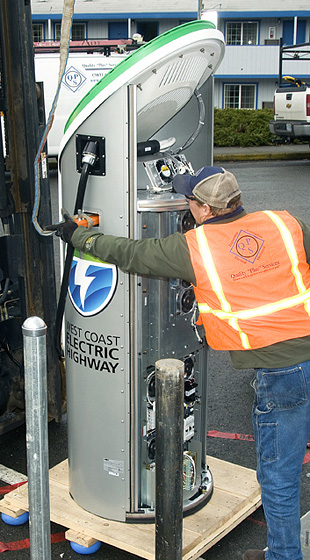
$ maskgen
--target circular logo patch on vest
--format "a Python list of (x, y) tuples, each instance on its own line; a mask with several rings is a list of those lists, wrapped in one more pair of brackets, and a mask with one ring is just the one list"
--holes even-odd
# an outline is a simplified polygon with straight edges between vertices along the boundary
[(233, 254), (252, 264), (254, 263), (258, 256), (264, 244), (264, 240), (258, 237), (251, 233), (247, 232), (241, 229), (234, 242), (230, 251)]
[(85, 260), (75, 256), (74, 255), (72, 263), (68, 288), (69, 296), (74, 307), (82, 316), (90, 316), (95, 315), (102, 311), (109, 304), (113, 297), (117, 286), (117, 266), (95, 261)]

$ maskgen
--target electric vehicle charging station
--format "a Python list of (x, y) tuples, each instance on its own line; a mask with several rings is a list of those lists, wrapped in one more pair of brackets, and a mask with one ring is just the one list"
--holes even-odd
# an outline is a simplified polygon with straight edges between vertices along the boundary
[[(83, 508), (97, 515), (119, 521), (153, 521), (155, 512), (155, 361), (166, 357), (183, 360), (185, 365), (184, 417), (183, 508), (185, 513), (191, 513), (206, 504), (212, 493), (212, 475), (206, 464), (207, 348), (197, 329), (192, 328), (195, 318), (195, 301), (192, 287), (177, 279), (162, 279), (125, 274), (116, 267), (75, 251), (72, 263), (65, 313), (65, 350), (67, 385), (69, 483), (71, 497)], [(133, 238), (164, 237), (177, 231), (183, 232), (194, 225), (184, 197), (172, 192), (172, 180), (175, 173), (192, 171), (212, 163), (213, 126), (212, 77), (224, 54), (223, 35), (207, 21), (193, 21), (171, 30), (148, 43), (122, 61), (93, 88), (77, 106), (68, 121), (59, 154), (60, 180), (60, 205), (72, 213), (78, 184), (83, 172), (84, 153), (90, 141), (96, 144), (96, 161), (89, 171), (82, 212), (97, 215), (99, 229), (106, 234)], [(202, 118), (205, 106), (210, 109), (205, 125)]]

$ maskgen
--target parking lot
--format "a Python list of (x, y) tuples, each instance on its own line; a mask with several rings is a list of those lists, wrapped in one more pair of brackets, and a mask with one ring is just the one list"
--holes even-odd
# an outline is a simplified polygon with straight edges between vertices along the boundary
[[(208, 364), (208, 423), (207, 454), (250, 469), (255, 469), (256, 461), (254, 444), (252, 436), (251, 413), (253, 390), (250, 384), (253, 377), (253, 371), (247, 370), (237, 371), (232, 368), (228, 353), (224, 352), (215, 352), (210, 350)], [(222, 166), (234, 173), (243, 192), (243, 204), (248, 211), (263, 209), (286, 209), (306, 222), (310, 222), (310, 187), (309, 160), (302, 161), (242, 162), (235, 163), (227, 162)], [(217, 560), (239, 559), (247, 548), (264, 548), (266, 544), (266, 525), (262, 508), (259, 508), (204, 554), (203, 558), (207, 560)], [(26, 460), (25, 425), (0, 437), (0, 463), (18, 473), (27, 474)], [(28, 524), (20, 526), (10, 526), (0, 522), (0, 546), (1, 560), (19, 560), (30, 558)], [(67, 458), (67, 445), (66, 414), (60, 423), (49, 422), (49, 452), (50, 468)], [(69, 542), (64, 539), (65, 527), (52, 523), (52, 559), (70, 559), (82, 557), (71, 549)], [(133, 560), (138, 557), (103, 543), (98, 552), (94, 553), (91, 557), (99, 560)], [(303, 516), (309, 511), (310, 497), (310, 464), (306, 455), (301, 482), (301, 515)], [(54, 173), (51, 184), (55, 202), (57, 197), (56, 190), (57, 177)], [(0, 488), (0, 495), (7, 491), (9, 483), (3, 479)]]

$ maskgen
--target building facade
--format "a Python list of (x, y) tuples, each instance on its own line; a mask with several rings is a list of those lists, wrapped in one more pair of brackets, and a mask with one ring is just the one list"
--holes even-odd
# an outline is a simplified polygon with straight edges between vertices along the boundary
[[(301, 44), (310, 41), (310, 6), (307, 0), (296, 1), (292, 10), (292, 3), (287, 0), (262, 0), (252, 8), (253, 3), (246, 0), (225, 0), (216, 6), (208, 0), (204, 0), (203, 17), (208, 17), (209, 9), (217, 10), (218, 27), (224, 34), (226, 45), (225, 56), (216, 74), (215, 103), (217, 107), (250, 108), (259, 109), (272, 106), (274, 91), (278, 85), (279, 69), (279, 56), (280, 42), (284, 45)], [(294, 60), (283, 62), (283, 75), (288, 75), (310, 81), (310, 61)]]
[[(220, 108), (226, 107), (256, 109), (272, 106), (274, 91), (278, 84), (280, 42), (285, 45), (310, 42), (310, 6), (308, 0), (296, 0), (293, 11), (291, 0), (261, 0), (258, 5), (246, 0), (224, 0), (217, 4), (208, 0), (157, 0), (156, 4), (147, 0), (129, 0), (125, 3), (116, 3), (111, 0), (76, 0), (72, 30), (72, 40), (91, 39), (124, 39), (132, 37), (136, 33), (140, 33), (146, 41), (182, 23), (202, 17), (212, 20), (216, 17), (217, 27), (224, 34), (226, 45), (225, 57), (215, 76), (215, 105)], [(35, 41), (58, 40), (60, 35), (63, 0), (31, 0), (33, 19), (33, 33)], [(310, 61), (293, 60), (285, 63), (283, 70), (284, 74), (310, 81)]]
[[(158, 0), (154, 2), (147, 0), (129, 0), (125, 2), (115, 2), (111, 0), (75, 0), (74, 17), (72, 31), (72, 39), (79, 40), (86, 38), (91, 39), (119, 39), (130, 38), (135, 33), (140, 33), (146, 41), (184, 22), (193, 20), (198, 18), (200, 11), (199, 0)], [(63, 0), (31, 0), (34, 31), (35, 40), (41, 41), (48, 40), (57, 40), (59, 36), (63, 5)]]

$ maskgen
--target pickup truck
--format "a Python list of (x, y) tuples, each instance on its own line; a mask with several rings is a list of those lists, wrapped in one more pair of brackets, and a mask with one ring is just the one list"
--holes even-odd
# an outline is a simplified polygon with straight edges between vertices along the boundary
[[(305, 75), (301, 80), (300, 76), (306, 72), (307, 77), (309, 73), (310, 47), (310, 42), (291, 45), (283, 45), (281, 38), (280, 41), (279, 72), (278, 87), (274, 94), (274, 120), (269, 122), (269, 130), (274, 134), (280, 137), (283, 141), (290, 142), (297, 138), (297, 139), (310, 141), (310, 84), (306, 82)], [(286, 68), (285, 73), (293, 71), (295, 75), (298, 73), (300, 77), (296, 78), (289, 75), (283, 76), (283, 64), (286, 60)], [(309, 63), (304, 64), (305, 60)]]
[(292, 83), (287, 85), (284, 84), (277, 88), (274, 95), (274, 120), (269, 122), (269, 128), (271, 132), (286, 141), (291, 141), (295, 139), (306, 140), (310, 140), (310, 86), (300, 80), (295, 80), (290, 77), (283, 78)]

